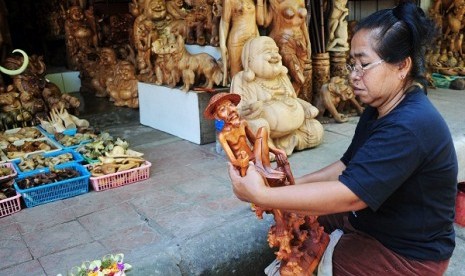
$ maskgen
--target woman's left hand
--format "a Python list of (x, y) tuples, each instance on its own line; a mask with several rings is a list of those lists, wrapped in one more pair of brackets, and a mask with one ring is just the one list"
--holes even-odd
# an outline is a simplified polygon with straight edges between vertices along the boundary
[(257, 200), (261, 193), (263, 193), (267, 188), (267, 187), (263, 178), (257, 171), (253, 163), (251, 161), (250, 163), (245, 176), (241, 178), (239, 171), (228, 161), (228, 170), (231, 181), (233, 187), (233, 191), (240, 200), (253, 203), (257, 203)]

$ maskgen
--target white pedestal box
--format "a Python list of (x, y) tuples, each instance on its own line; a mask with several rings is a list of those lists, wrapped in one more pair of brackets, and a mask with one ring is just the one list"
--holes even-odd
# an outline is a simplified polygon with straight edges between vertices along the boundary
[(205, 92), (199, 92), (193, 91), (185, 92), (179, 89), (140, 82), (138, 84), (140, 123), (179, 137), (197, 144), (203, 144), (215, 142), (215, 133), (214, 120), (204, 119), (203, 112), (213, 94)]

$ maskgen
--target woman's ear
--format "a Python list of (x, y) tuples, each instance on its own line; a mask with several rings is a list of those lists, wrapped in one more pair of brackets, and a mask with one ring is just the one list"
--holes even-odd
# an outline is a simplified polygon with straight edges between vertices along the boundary
[(409, 73), (412, 67), (412, 61), (411, 57), (408, 57), (402, 61), (398, 63), (398, 67), (400, 76), (404, 76), (402, 79)]

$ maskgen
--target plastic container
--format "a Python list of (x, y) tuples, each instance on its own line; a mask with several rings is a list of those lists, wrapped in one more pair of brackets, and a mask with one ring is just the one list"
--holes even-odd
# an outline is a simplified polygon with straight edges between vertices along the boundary
[(222, 130), (224, 126), (224, 121), (222, 120), (215, 119), (215, 130), (216, 136), (215, 149), (216, 153), (220, 154), (225, 155), (224, 148), (223, 150), (222, 146), (219, 141), (218, 136), (218, 135)]
[(462, 182), (458, 184), (458, 189), (456, 201), (456, 209), (455, 222), (460, 225), (464, 227), (465, 227), (465, 182)]
[[(77, 133), (77, 128), (74, 128), (70, 129), (66, 129), (65, 131), (61, 132), (66, 135), (73, 136)], [(54, 133), (47, 132), (45, 129), (40, 126), (36, 126), (43, 134), (49, 137), (54, 137)]]
[[(95, 191), (100, 191), (114, 188), (137, 182), (144, 180), (149, 178), (151, 163), (148, 161), (144, 161), (146, 162), (142, 165), (140, 167), (124, 171), (106, 175), (97, 177), (90, 177), (90, 181)], [(87, 169), (93, 165), (86, 165)]]
[[(79, 173), (78, 177), (73, 178), (27, 189), (20, 189), (16, 182), (14, 185), (16, 191), (20, 193), (27, 207), (33, 207), (38, 205), (87, 193), (89, 189), (89, 180), (90, 174), (86, 168), (82, 165), (77, 163), (73, 163), (69, 164), (61, 165), (56, 166), (56, 169), (60, 169), (69, 168), (74, 169)], [(17, 178), (17, 182), (27, 177), (34, 175), (38, 173), (29, 173)], [(50, 170), (46, 168), (44, 171), (49, 172)]]
[(7, 167), (12, 169), (12, 173), (8, 175), (0, 177), (0, 180), (3, 184), (3, 181), (8, 181), (8, 180), (16, 177), (18, 173), (17, 172), (17, 171), (12, 163), (6, 162), (7, 163), (2, 163), (0, 164), (0, 168), (4, 168)]
[(25, 143), (39, 141), (46, 144), (50, 146), (50, 150), (46, 151), (42, 150), (38, 150), (31, 152), (24, 152), (14, 157), (8, 157), (7, 154), (6, 149), (4, 148), (0, 151), (0, 155), (2, 160), (4, 161), (11, 162), (18, 160), (23, 157), (29, 155), (33, 154), (42, 153), (44, 152), (47, 153), (61, 150), (62, 149), (61, 145), (49, 137), (41, 137), (43, 138), (33, 139), (28, 139), (15, 141), (15, 146), (20, 146)]
[[(82, 155), (71, 149), (65, 149), (61, 150), (47, 153), (41, 153), (45, 158), (50, 157), (54, 157), (58, 156), (62, 154), (70, 153), (73, 157), (73, 159), (68, 162), (62, 163), (58, 165), (60, 165), (72, 163), (81, 163), (85, 160), (82, 156)], [(21, 163), (22, 159), (17, 159), (12, 162), (12, 164), (19, 176), (21, 176), (25, 174), (45, 172), (45, 168), (41, 168), (33, 170), (26, 171), (22, 171), (19, 167), (20, 162)], [(32, 155), (26, 155), (25, 158), (27, 158)]]
[(0, 217), (3, 217), (17, 212), (21, 210), (21, 206), (20, 199), (21, 196), (17, 191), (16, 196), (14, 196), (0, 201)]

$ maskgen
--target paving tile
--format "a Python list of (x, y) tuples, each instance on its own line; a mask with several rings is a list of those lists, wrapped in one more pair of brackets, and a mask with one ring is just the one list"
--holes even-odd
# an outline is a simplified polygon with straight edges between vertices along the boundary
[(0, 276), (18, 276), (23, 275), (46, 276), (46, 274), (44, 270), (38, 260), (32, 260), (4, 269), (0, 270)]
[(154, 220), (159, 225), (165, 229), (175, 237), (181, 239), (185, 239), (199, 234), (216, 227), (224, 223), (224, 219), (216, 215), (217, 213), (208, 209), (201, 205), (196, 205), (182, 209), (179, 209), (174, 212), (168, 213), (162, 213), (150, 219)]
[(139, 213), (145, 217), (150, 218), (154, 218), (160, 215), (160, 214), (176, 212), (179, 209), (188, 207), (192, 205), (188, 195), (182, 194), (172, 189), (166, 189), (158, 190), (159, 189), (147, 192), (139, 197), (133, 199), (130, 202), (136, 209)]
[(21, 210), (19, 213), (15, 214), (15, 219), (18, 223), (19, 227), (19, 231), (22, 233), (35, 233), (39, 232), (43, 229), (66, 222), (70, 221), (75, 219), (75, 215), (72, 209), (67, 206), (61, 201), (57, 201)]
[(14, 217), (5, 217), (1, 219), (0, 220), (0, 239), (3, 238), (9, 237), (15, 235), (20, 235), (19, 230), (19, 226), (17, 222), (12, 218)]
[(114, 235), (119, 233), (120, 230), (139, 225), (145, 223), (138, 213), (134, 209), (134, 208), (127, 203), (122, 203), (117, 205), (110, 208), (95, 212), (91, 214), (78, 218), (78, 220), (83, 227), (87, 230), (94, 239), (100, 239), (105, 237)]
[(153, 229), (144, 223), (143, 225), (139, 225), (120, 230), (117, 234), (106, 236), (98, 241), (106, 248), (108, 252), (124, 253), (125, 255), (134, 250), (138, 250), (142, 246), (152, 245), (160, 241), (163, 237)]
[[(26, 243), (23, 240), (21, 236), (17, 235), (9, 236), (9, 237), (2, 234), (0, 237), (0, 269), (6, 268), (10, 266), (17, 265), (24, 262), (32, 260), (33, 258)], [(2, 274), (1, 270), (0, 274)]]
[(102, 191), (89, 193), (79, 196), (63, 200), (63, 203), (67, 205), (74, 213), (76, 217), (81, 217), (85, 215), (90, 214), (94, 212), (110, 208), (121, 203), (121, 199), (119, 198), (117, 193), (113, 190)]
[(79, 245), (87, 243), (92, 241), (92, 238), (86, 230), (76, 221), (71, 221), (37, 231), (27, 233), (23, 235), (24, 239), (34, 258), (38, 258), (43, 256), (61, 251)]
[(84, 262), (102, 258), (104, 255), (113, 253), (106, 250), (103, 245), (98, 242), (91, 242), (84, 244), (80, 245), (55, 253), (39, 258), (39, 260), (45, 271), (48, 275), (55, 276), (59, 273), (65, 276), (67, 272), (75, 266), (80, 266)]

